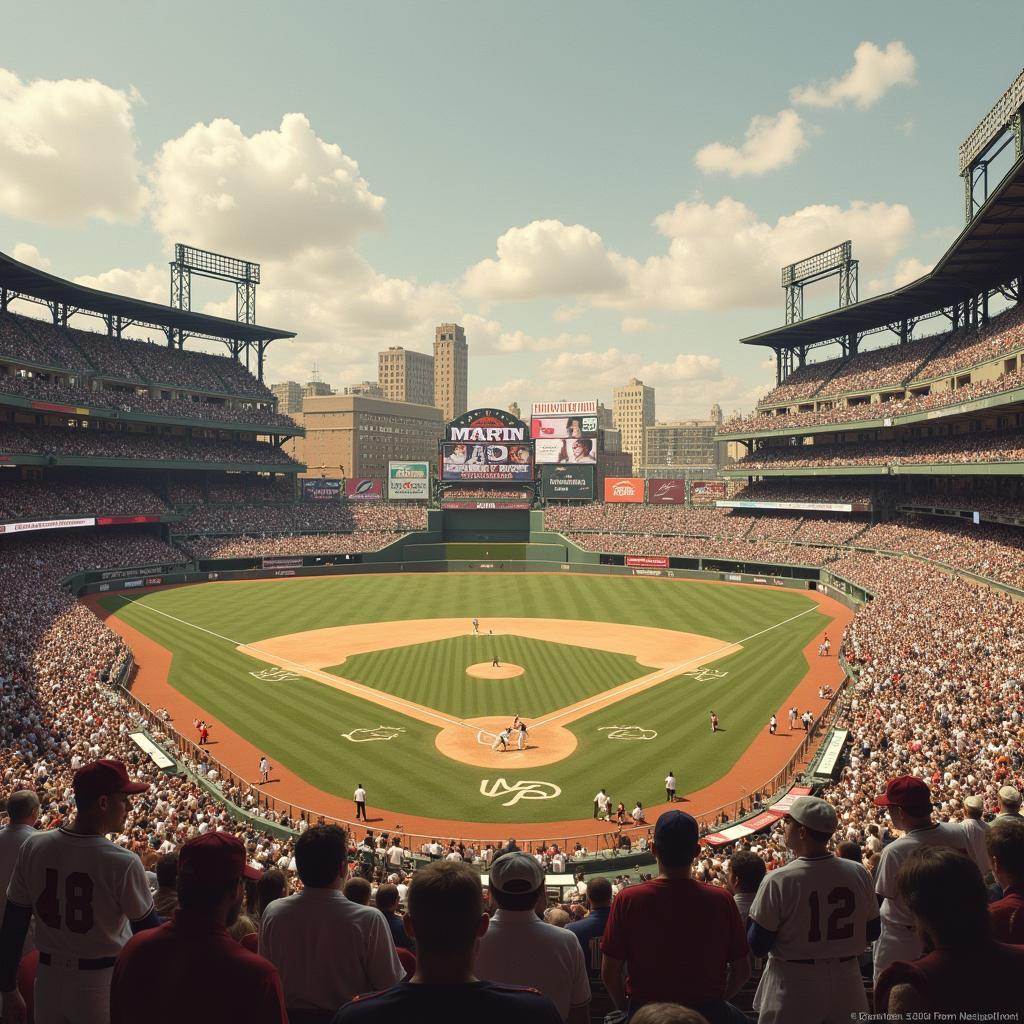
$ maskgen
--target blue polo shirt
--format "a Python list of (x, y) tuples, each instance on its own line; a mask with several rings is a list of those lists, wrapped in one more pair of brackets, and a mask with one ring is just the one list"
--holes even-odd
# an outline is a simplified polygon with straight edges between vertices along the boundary
[(591, 975), (600, 975), (600, 955), (599, 942), (604, 933), (611, 907), (596, 908), (586, 917), (581, 920), (572, 922), (566, 928), (575, 934), (582, 947), (587, 971)]

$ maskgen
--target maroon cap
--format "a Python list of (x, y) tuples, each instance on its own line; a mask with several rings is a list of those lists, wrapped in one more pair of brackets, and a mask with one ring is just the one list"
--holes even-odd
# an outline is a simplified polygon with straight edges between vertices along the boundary
[(187, 877), (200, 883), (209, 885), (228, 884), (242, 877), (252, 880), (259, 880), (261, 873), (247, 864), (246, 850), (241, 840), (229, 833), (214, 831), (196, 837), (186, 842), (179, 851), (178, 870), (179, 877)]
[(915, 776), (902, 776), (889, 781), (884, 794), (876, 796), (873, 801), (875, 805), (884, 806), (896, 806), (907, 810), (927, 812), (932, 808), (930, 789), (925, 782)]
[(76, 801), (90, 803), (102, 796), (116, 793), (137, 794), (149, 790), (149, 783), (130, 781), (124, 764), (120, 761), (111, 759), (102, 759), (87, 764), (74, 773), (73, 785)]

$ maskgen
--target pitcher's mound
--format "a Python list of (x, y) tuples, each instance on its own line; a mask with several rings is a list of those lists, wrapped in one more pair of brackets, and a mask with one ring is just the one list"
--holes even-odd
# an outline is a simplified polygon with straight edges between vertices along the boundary
[(558, 762), (572, 754), (577, 744), (576, 736), (568, 729), (556, 723), (541, 724), (536, 730), (529, 729), (526, 749), (518, 751), (518, 736), (513, 737), (508, 751), (492, 750), (496, 735), (511, 724), (511, 715), (498, 717), (482, 717), (451, 724), (440, 730), (435, 738), (436, 749), (446, 756), (461, 763), (490, 768), (500, 768), (510, 772)]
[(505, 679), (517, 677), (524, 674), (525, 670), (521, 666), (509, 663), (501, 663), (500, 667), (495, 667), (489, 662), (472, 664), (466, 668), (466, 674), (474, 678), (489, 679)]

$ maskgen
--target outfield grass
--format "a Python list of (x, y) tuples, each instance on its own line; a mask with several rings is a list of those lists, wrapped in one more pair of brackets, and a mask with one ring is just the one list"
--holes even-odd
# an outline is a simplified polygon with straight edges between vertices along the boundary
[[(683, 793), (716, 780), (737, 760), (807, 669), (800, 650), (828, 621), (806, 595), (795, 591), (629, 578), (543, 575), (406, 575), (209, 584), (147, 593), (131, 599), (109, 594), (102, 604), (173, 652), (170, 684), (281, 763), (323, 790), (349, 797), (357, 781), (366, 785), (371, 803), (407, 813), (480, 821), (536, 822), (589, 815), (596, 788), (604, 785), (615, 799), (656, 803), (663, 794), (662, 779), (669, 768), (676, 772)], [(670, 628), (743, 643), (745, 649), (711, 666), (728, 674), (721, 678), (680, 677), (571, 724), (580, 746), (570, 759), (527, 772), (524, 777), (552, 782), (563, 790), (558, 799), (520, 802), (509, 809), (480, 794), (481, 781), (502, 773), (452, 762), (434, 750), (435, 728), (303, 678), (268, 684), (250, 675), (267, 665), (235, 651), (235, 645), (309, 629), (368, 622), (427, 618), (435, 616), (576, 618)], [(407, 730), (393, 742), (351, 743), (340, 734), (383, 724)], [(611, 741), (599, 727), (629, 724), (658, 731), (655, 740)], [(572, 672), (585, 676), (600, 659), (622, 657), (589, 651)], [(467, 701), (494, 683), (465, 678)], [(713, 706), (724, 730), (712, 738), (706, 714)], [(503, 773), (510, 783), (524, 775)]]
[[(466, 636), (378, 651), (347, 658), (343, 664), (325, 670), (463, 719), (506, 714), (513, 710), (528, 718), (537, 718), (653, 671), (639, 664), (635, 658), (621, 654), (515, 636)], [(525, 669), (524, 675), (502, 681), (467, 677), (465, 669), (472, 664), (490, 661), (496, 651), (502, 663), (516, 664)]]

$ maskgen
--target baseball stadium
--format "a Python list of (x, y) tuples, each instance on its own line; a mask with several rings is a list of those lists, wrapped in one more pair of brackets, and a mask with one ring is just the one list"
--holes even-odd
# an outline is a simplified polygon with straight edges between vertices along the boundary
[[(5, 791), (38, 791), (47, 829), (69, 817), (72, 774), (94, 758), (118, 758), (147, 786), (117, 840), (153, 869), (159, 857), (213, 826), (242, 840), (250, 867), (294, 871), (294, 846), (308, 830), (338, 824), (349, 836), (349, 874), (403, 885), (440, 858), (470, 863), (484, 879), (502, 850), (523, 851), (542, 866), (548, 898), (571, 912), (588, 879), (612, 878), (617, 892), (657, 872), (655, 825), (666, 811), (686, 811), (700, 831), (695, 878), (724, 886), (725, 864), (739, 849), (778, 869), (794, 802), (819, 797), (835, 809), (834, 844), (853, 844), (872, 871), (890, 820), (874, 797), (905, 777), (927, 786), (936, 821), (959, 828), (967, 808), (1016, 815), (1024, 776), (1021, 742), (1024, 569), (1024, 72), (960, 147), (964, 225), (930, 272), (893, 290), (859, 300), (856, 237), (781, 268), (786, 323), (736, 340), (729, 360), (774, 360), (776, 383), (749, 414), (721, 422), (714, 442), (730, 453), (722, 468), (666, 479), (636, 476), (596, 395), (552, 396), (529, 411), (471, 407), (438, 424), (433, 455), (390, 459), (379, 477), (329, 476), (302, 455), (308, 427), (280, 410), (263, 372), (268, 351), (297, 333), (256, 322), (257, 263), (180, 244), (171, 265), (169, 305), (84, 286), (0, 253), (0, 693)], [(236, 320), (190, 310), (191, 277), (210, 277), (237, 288)], [(803, 289), (826, 279), (840, 290), (837, 308), (805, 317)], [(756, 1021), (753, 979), (733, 999), (740, 1015)], [(590, 1020), (615, 1009), (595, 976)], [(1008, 146), (1013, 162), (998, 181), (987, 166)], [(874, 981), (869, 952), (857, 994), (869, 1001)], [(196, 349), (193, 340), (218, 343), (224, 355)]]

